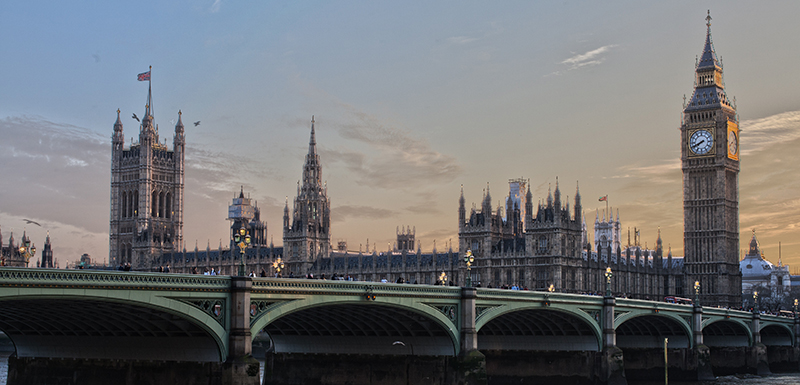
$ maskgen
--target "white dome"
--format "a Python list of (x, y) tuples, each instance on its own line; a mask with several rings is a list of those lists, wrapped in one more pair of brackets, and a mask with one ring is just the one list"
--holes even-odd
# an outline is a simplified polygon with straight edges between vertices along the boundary
[(761, 258), (759, 255), (749, 255), (740, 262), (740, 270), (742, 273), (743, 279), (764, 278), (768, 278), (775, 268), (774, 264)]

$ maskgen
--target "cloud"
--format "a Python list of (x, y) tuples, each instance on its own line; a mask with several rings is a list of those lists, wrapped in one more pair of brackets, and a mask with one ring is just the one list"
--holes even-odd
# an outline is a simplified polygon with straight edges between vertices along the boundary
[[(94, 233), (100, 233), (108, 230), (108, 210), (111, 143), (109, 138), (80, 127), (52, 122), (40, 117), (21, 116), (0, 119), (0, 130), (4, 137), (14, 139), (0, 142), (0, 174), (10, 177), (0, 188), (0, 196), (3, 204), (0, 210), (7, 215), (39, 218), (45, 222), (68, 223), (77, 228)], [(96, 186), (104, 186), (101, 190)]]
[(335, 124), (335, 127), (343, 138), (358, 142), (363, 151), (356, 151), (348, 149), (330, 149), (320, 150), (330, 163), (341, 162), (355, 175), (358, 183), (366, 186), (390, 189), (412, 189), (425, 185), (450, 182), (463, 172), (455, 157), (437, 152), (425, 141), (414, 137), (402, 130), (384, 125), (373, 116), (356, 110), (348, 106), (349, 123)]
[(741, 155), (745, 156), (779, 143), (789, 141), (800, 138), (800, 111), (790, 111), (758, 119), (745, 120), (740, 122), (741, 132)]
[(592, 66), (600, 64), (606, 59), (600, 56), (618, 45), (614, 44), (608, 45), (580, 54), (575, 55), (562, 61), (561, 63), (569, 66), (568, 70), (572, 70), (588, 66)]
[(215, 0), (211, 6), (210, 5), (209, 11), (212, 13), (216, 13), (220, 10), (221, 4), (221, 0)]
[(446, 39), (447, 42), (451, 44), (460, 45), (464, 45), (475, 41), (478, 40), (477, 38), (464, 36), (454, 36), (456, 37), (451, 37)]
[(331, 218), (333, 222), (342, 222), (350, 218), (382, 219), (396, 215), (396, 212), (392, 210), (367, 206), (348, 205), (344, 205), (331, 208)]

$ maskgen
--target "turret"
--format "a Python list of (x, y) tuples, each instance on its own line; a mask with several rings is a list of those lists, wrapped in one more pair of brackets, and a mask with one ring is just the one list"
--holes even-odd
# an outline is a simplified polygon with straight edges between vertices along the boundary
[(466, 214), (465, 207), (465, 200), (464, 196), (463, 183), (461, 186), (461, 191), (459, 201), (459, 230), (463, 230), (463, 228), (465, 224), (465, 218)]
[(117, 118), (114, 125), (114, 132), (112, 137), (113, 149), (114, 154), (123, 149), (124, 143), (123, 125), (120, 118), (120, 111), (118, 108), (117, 113)]
[(528, 181), (527, 188), (525, 207), (525, 229), (530, 229), (533, 225), (533, 221), (532, 194), (530, 186), (530, 181)]
[(561, 195), (559, 187), (558, 178), (557, 176), (556, 179), (556, 186), (554, 194), (554, 206), (556, 210), (560, 210), (561, 208)]
[(582, 213), (581, 198), (579, 190), (579, 185), (576, 181), (576, 193), (574, 201), (575, 202), (574, 213), (574, 220), (577, 222), (582, 222), (582, 217), (581, 219)]

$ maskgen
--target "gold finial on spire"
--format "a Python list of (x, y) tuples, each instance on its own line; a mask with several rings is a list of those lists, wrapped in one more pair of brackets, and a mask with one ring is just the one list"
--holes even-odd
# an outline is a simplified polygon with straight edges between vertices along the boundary
[(182, 115), (182, 112), (179, 108), (179, 116)]
[(707, 22), (707, 26), (710, 28), (712, 17), (710, 15), (710, 8), (708, 11), (708, 14), (706, 18)]
[(118, 115), (119, 115), (121, 111), (120, 110), (119, 108), (117, 111)]

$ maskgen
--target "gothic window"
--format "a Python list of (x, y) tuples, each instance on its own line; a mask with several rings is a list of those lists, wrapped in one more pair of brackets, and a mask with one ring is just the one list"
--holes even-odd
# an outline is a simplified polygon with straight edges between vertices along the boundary
[(314, 256), (315, 248), (314, 244), (312, 243), (310, 244), (309, 245), (309, 257), (313, 257)]
[(167, 218), (171, 218), (172, 216), (172, 198), (171, 193), (167, 193), (166, 195), (165, 204), (165, 217)]
[(162, 218), (165, 216), (164, 213), (164, 194), (163, 192), (159, 194), (158, 211), (158, 217)]
[(121, 198), (121, 215), (123, 218), (129, 216), (127, 215), (128, 201), (127, 203), (128, 194), (125, 192), (123, 192)]
[(157, 207), (158, 195), (156, 191), (153, 191), (151, 197), (151, 216), (153, 217), (157, 217)]
[(133, 210), (133, 216), (137, 216), (138, 214), (138, 202), (139, 204), (138, 190), (137, 190), (133, 192), (133, 200), (132, 204)]
[(538, 250), (540, 254), (543, 254), (547, 252), (547, 241), (546, 237), (542, 236), (543, 237), (540, 237), (538, 244)]

